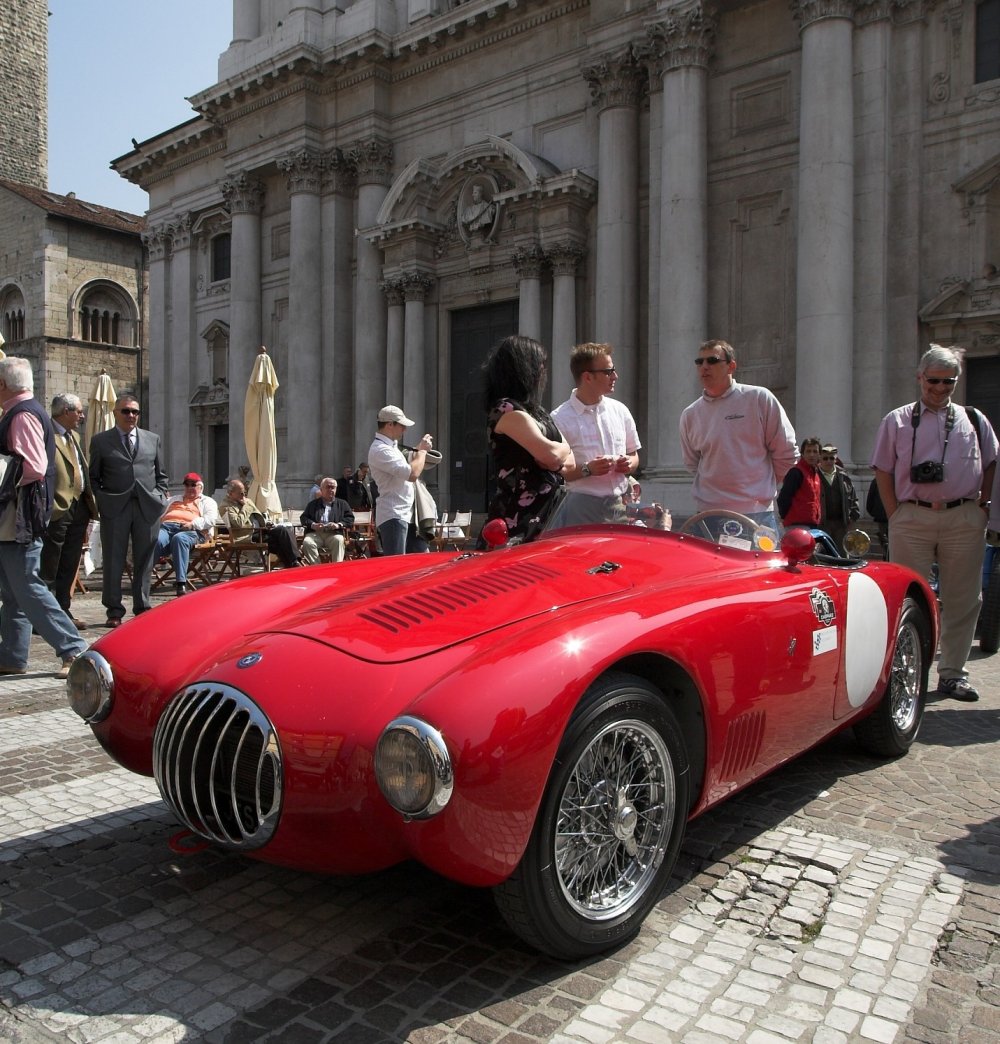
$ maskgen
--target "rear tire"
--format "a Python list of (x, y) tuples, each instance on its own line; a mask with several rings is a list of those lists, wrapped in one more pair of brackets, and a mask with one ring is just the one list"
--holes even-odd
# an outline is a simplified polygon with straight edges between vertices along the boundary
[(559, 748), (527, 848), (513, 875), (493, 890), (498, 907), (511, 929), (530, 945), (559, 959), (579, 959), (615, 947), (634, 936), (662, 893), (677, 857), (689, 808), (689, 777), (686, 751), (680, 728), (663, 695), (639, 677), (613, 672), (599, 679), (586, 693), (571, 718)]
[(853, 725), (858, 743), (868, 752), (881, 757), (897, 757), (907, 752), (917, 736), (925, 707), (930, 663), (933, 655), (930, 645), (930, 626), (926, 613), (913, 598), (905, 598), (893, 649), (889, 678), (884, 694), (871, 715)]

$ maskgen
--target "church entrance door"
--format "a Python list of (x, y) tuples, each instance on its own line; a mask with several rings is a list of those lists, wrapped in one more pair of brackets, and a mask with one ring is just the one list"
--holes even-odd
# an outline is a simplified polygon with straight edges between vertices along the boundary
[(502, 339), (517, 332), (518, 302), (515, 300), (451, 312), (451, 370), (450, 443), (448, 456), (451, 510), (486, 511), (492, 486), (492, 468), (486, 436), (486, 415), (483, 404), (485, 381), (482, 367), (491, 349)]

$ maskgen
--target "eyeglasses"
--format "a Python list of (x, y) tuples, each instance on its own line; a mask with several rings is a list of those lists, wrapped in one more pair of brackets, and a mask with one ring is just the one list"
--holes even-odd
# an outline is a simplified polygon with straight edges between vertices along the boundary
[(183, 481), (183, 485), (187, 487), (196, 487), (199, 483), (191, 481)]
[(140, 412), (139, 409), (126, 408), (122, 408), (118, 411), (122, 414), (126, 416), (139, 416)]
[(608, 367), (610, 368), (596, 369), (592, 369), (585, 372), (597, 374), (602, 374), (606, 376), (616, 375), (617, 371), (615, 367)]
[(927, 377), (922, 378), (929, 384), (934, 385), (942, 384), (948, 386), (953, 386), (958, 382), (956, 377), (941, 378)]
[(715, 365), (725, 361), (722, 357), (712, 356), (707, 357), (696, 357), (694, 361), (696, 366), (707, 365)]
[(832, 455), (820, 455), (820, 459), (824, 461), (833, 461), (837, 458)]

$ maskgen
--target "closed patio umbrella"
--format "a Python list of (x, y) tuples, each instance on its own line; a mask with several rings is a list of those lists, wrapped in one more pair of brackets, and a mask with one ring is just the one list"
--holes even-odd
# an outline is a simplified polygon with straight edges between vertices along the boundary
[(102, 370), (95, 387), (88, 401), (88, 408), (85, 429), (85, 449), (89, 454), (89, 448), (92, 437), (98, 433), (108, 430), (115, 425), (114, 409), (116, 394), (110, 377), (106, 371)]
[(275, 517), (281, 514), (281, 504), (275, 483), (277, 464), (277, 450), (274, 415), (274, 396), (279, 384), (274, 367), (265, 347), (261, 346), (254, 363), (246, 395), (244, 421), (245, 443), (253, 478), (247, 495), (260, 510)]

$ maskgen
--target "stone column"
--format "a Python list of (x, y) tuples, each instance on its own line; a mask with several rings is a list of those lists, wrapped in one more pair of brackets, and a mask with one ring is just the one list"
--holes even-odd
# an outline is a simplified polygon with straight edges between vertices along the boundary
[(233, 38), (232, 43), (244, 43), (256, 39), (260, 34), (260, 0), (235, 0), (233, 10)]
[(573, 382), (568, 362), (570, 350), (577, 342), (577, 326), (576, 275), (578, 266), (585, 254), (584, 248), (576, 244), (567, 242), (550, 247), (547, 252), (553, 274), (553, 308), (552, 353), (553, 363), (550, 375), (551, 401), (555, 406), (567, 399), (573, 387)]
[[(167, 306), (167, 260), (170, 240), (166, 224), (149, 227), (142, 235), (149, 259), (149, 316), (148, 320), (149, 342), (148, 358), (149, 374), (149, 396), (146, 416), (141, 418), (143, 426), (162, 434), (166, 434), (167, 416), (167, 404), (172, 393), (170, 379), (166, 324)], [(167, 471), (176, 479), (176, 472)]]
[(234, 475), (238, 466), (247, 462), (244, 434), (243, 406), (253, 360), (262, 341), (261, 298), (261, 244), (260, 217), (265, 187), (258, 178), (243, 172), (223, 183), (222, 190), (232, 216), (229, 377), (230, 399), (229, 444), (229, 472)]
[(194, 290), (193, 282), (191, 216), (184, 215), (169, 225), (172, 250), (170, 265), (170, 290), (171, 314), (166, 363), (168, 396), (165, 406), (164, 443), (169, 475), (181, 475), (192, 469), (200, 470), (209, 466), (207, 461), (197, 459), (191, 442), (192, 424), (190, 401), (198, 372), (192, 307)]
[(353, 321), (354, 313), (353, 258), (354, 234), (353, 196), (356, 185), (353, 168), (338, 148), (324, 156), (324, 194), (321, 202), (323, 283), (322, 304), (322, 362), (320, 379), (323, 401), (327, 404), (326, 415), (330, 416), (335, 458), (359, 462), (367, 449), (367, 443), (362, 448), (355, 445), (353, 422)]
[(358, 234), (356, 238), (356, 282), (354, 336), (354, 443), (363, 457), (374, 435), (378, 410), (386, 403), (386, 337), (387, 315), (380, 288), (382, 251), (365, 237), (364, 231), (373, 227), (391, 180), (392, 144), (384, 139), (372, 137), (349, 148), (347, 155), (357, 172), (358, 196)]
[(707, 71), (715, 24), (702, 8), (681, 10), (648, 28), (655, 66), (662, 79), (660, 153), (650, 161), (660, 163), (660, 218), (658, 313), (659, 344), (656, 388), (649, 388), (647, 459), (651, 467), (666, 467), (681, 474), (683, 469), (678, 426), (680, 412), (699, 394), (691, 359), (706, 336), (708, 288), (707, 243)]
[(423, 273), (411, 273), (403, 278), (403, 291), (405, 303), (403, 366), (403, 397), (402, 408), (423, 432), (431, 428), (430, 418), (427, 408), (427, 392), (428, 380), (424, 328), (425, 298), (432, 288), (434, 281), (432, 277)]
[(321, 209), (320, 205), (321, 159), (318, 153), (304, 148), (278, 159), (277, 166), (286, 174), (290, 203), (290, 241), (287, 373), (276, 375), (283, 385), (287, 431), (287, 446), (281, 480), (297, 491), (307, 492), (314, 476), (324, 469), (324, 463), (335, 459), (332, 432), (320, 419), (328, 414), (323, 408), (321, 376), (321, 324), (323, 279)]
[(633, 405), (639, 388), (638, 359), (638, 230), (639, 212), (638, 189), (638, 111), (643, 92), (645, 75), (636, 58), (634, 49), (630, 46), (622, 54), (604, 56), (583, 70), (599, 113), (597, 226), (596, 241), (598, 279), (595, 290), (595, 320), (594, 339), (612, 344), (621, 373), (615, 396)]
[(404, 382), (404, 284), (402, 279), (385, 280), (382, 285), (387, 302), (386, 395), (387, 402), (402, 406)]
[(794, 419), (798, 430), (823, 432), (822, 437), (837, 444), (844, 461), (852, 461), (852, 382), (854, 261), (854, 135), (853, 0), (797, 0), (794, 9), (801, 24), (801, 89), (798, 181), (796, 406)]
[(512, 262), (519, 279), (519, 334), (533, 338), (543, 343), (541, 315), (541, 290), (540, 277), (546, 258), (542, 250), (536, 245), (525, 247), (517, 247), (512, 256)]

